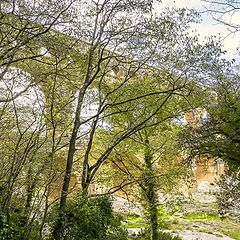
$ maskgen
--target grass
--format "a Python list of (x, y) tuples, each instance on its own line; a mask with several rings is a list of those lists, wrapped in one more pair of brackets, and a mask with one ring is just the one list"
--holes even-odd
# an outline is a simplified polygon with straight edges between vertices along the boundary
[(145, 221), (143, 218), (137, 215), (128, 215), (124, 218), (131, 221)]
[[(214, 235), (220, 237), (224, 234), (236, 240), (240, 240), (240, 235), (239, 224), (235, 223), (229, 219), (228, 221), (222, 221), (217, 213), (208, 213), (192, 212), (183, 217), (176, 217), (172, 215), (169, 217), (165, 217), (167, 216), (162, 217), (163, 222), (159, 222), (160, 227), (163, 229), (179, 230), (183, 230), (187, 229), (206, 233)], [(122, 226), (124, 228), (133, 228), (144, 229), (148, 226), (144, 218), (137, 215), (122, 215), (125, 222)], [(217, 226), (219, 233), (215, 233), (212, 229), (206, 229), (209, 227), (203, 223), (212, 222)], [(194, 225), (198, 226), (201, 229), (192, 229)], [(191, 225), (188, 227), (189, 223)]]
[(225, 229), (221, 229), (222, 232), (230, 237), (231, 237), (236, 240), (240, 240), (240, 230), (238, 229), (227, 229), (223, 228)]
[(217, 213), (190, 213), (183, 217), (184, 220), (193, 221), (207, 221), (211, 222), (216, 221), (218, 222), (221, 221), (221, 220)]
[(145, 228), (148, 226), (144, 223), (139, 223), (133, 222), (129, 222), (123, 225), (124, 228)]
[(144, 218), (141, 217), (137, 215), (123, 215), (123, 219), (124, 219), (126, 223), (121, 225), (125, 228), (145, 228), (147, 225), (144, 219)]
[(179, 231), (183, 230), (186, 230), (186, 227), (185, 227), (178, 225), (176, 226), (170, 226), (168, 230), (181, 230)]

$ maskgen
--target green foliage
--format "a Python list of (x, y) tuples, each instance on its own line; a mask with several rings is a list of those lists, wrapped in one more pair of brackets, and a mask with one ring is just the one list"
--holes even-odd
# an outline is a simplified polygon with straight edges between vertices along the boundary
[(41, 239), (39, 229), (39, 222), (36, 220), (30, 223), (27, 222), (27, 219), (25, 215), (18, 210), (20, 209), (15, 209), (12, 213), (11, 211), (9, 223), (6, 218), (7, 217), (2, 214), (0, 217), (0, 239), (3, 240), (12, 240), (27, 239), (32, 240), (32, 239), (36, 240)]
[(140, 215), (130, 214), (121, 214), (122, 219), (123, 219), (122, 223), (122, 227), (126, 229), (127, 228), (139, 228), (143, 229), (147, 227), (147, 226), (146, 222), (144, 218), (139, 216)]
[[(85, 136), (81, 137), (79, 128), (84, 121), (84, 110), (103, 104), (97, 117), (91, 117), (96, 123), (91, 132), (94, 136), (87, 145), (89, 149), (83, 152), (85, 166), (81, 166), (77, 170), (88, 169), (82, 176), (87, 176), (87, 180), (91, 181), (111, 152), (130, 136), (137, 142), (141, 141), (141, 132), (145, 127), (149, 141), (149, 154), (141, 164), (137, 163), (145, 172), (137, 174), (144, 179), (141, 183), (145, 192), (146, 212), (153, 226), (157, 231), (158, 217), (157, 191), (160, 185), (156, 175), (164, 175), (175, 167), (175, 147), (172, 137), (179, 128), (172, 129), (174, 124), (172, 120), (178, 117), (195, 97), (190, 96), (195, 86), (189, 80), (196, 70), (201, 75), (200, 65), (206, 69), (199, 59), (209, 60), (214, 53), (210, 45), (202, 48), (197, 39), (185, 36), (190, 21), (191, 23), (197, 16), (185, 10), (164, 11), (157, 18), (149, 19), (152, 1), (141, 0), (123, 1), (113, 1), (99, 2), (99, 8), (91, 4), (76, 15), (69, 1), (47, 1), (46, 7), (40, 0), (28, 5), (28, 1), (6, 1), (7, 7), (0, 4), (1, 24), (0, 33), (3, 38), (1, 42), (0, 66), (6, 66), (6, 72), (1, 72), (0, 83), (12, 82), (13, 87), (7, 87), (7, 91), (1, 97), (10, 103), (1, 105), (0, 156), (3, 167), (0, 173), (0, 178), (6, 186), (0, 197), (0, 204), (4, 203), (4, 211), (9, 217), (9, 223), (2, 221), (2, 234), (13, 239), (39, 239), (39, 221), (45, 221), (41, 212), (43, 201), (49, 202), (51, 191), (55, 193), (55, 187), (61, 179), (63, 167), (68, 159), (66, 176), (71, 176), (76, 146), (75, 139), (81, 144), (87, 142)], [(60, 217), (54, 219), (61, 221), (64, 212), (64, 239), (125, 239), (126, 234), (120, 227), (120, 220), (113, 215), (110, 202), (103, 198), (70, 200), (65, 210), (65, 201), (61, 202)], [(23, 84), (23, 92), (33, 105), (29, 103), (25, 106), (17, 102), (24, 102), (20, 97), (13, 102), (9, 96), (14, 96), (14, 90)], [(57, 31), (59, 22), (71, 28), (71, 33), (65, 30)], [(36, 89), (36, 101), (33, 97), (35, 90), (28, 87), (36, 84), (43, 95), (41, 98)], [(93, 87), (99, 95), (96, 99), (87, 96)], [(76, 104), (74, 100), (76, 91), (79, 95), (75, 118), (72, 114)], [(170, 68), (159, 72), (144, 63), (156, 66), (160, 69)], [(114, 78), (108, 73), (118, 68)], [(128, 171), (130, 181), (137, 179)], [(70, 136), (71, 138), (68, 158), (66, 149), (69, 145)], [(102, 129), (103, 123), (107, 123), (108, 129)], [(63, 186), (69, 186), (68, 177)], [(91, 45), (80, 40), (92, 41)], [(42, 21), (43, 12), (46, 19)], [(60, 200), (67, 198), (64, 194)], [(98, 162), (92, 164), (91, 159)], [(173, 176), (177, 171), (171, 171)], [(68, 192), (67, 188), (61, 192)], [(13, 228), (15, 233), (11, 237)], [(35, 106), (39, 101), (39, 107)], [(143, 142), (137, 148), (141, 148)], [(135, 133), (139, 133), (138, 138)]]
[[(116, 240), (127, 240), (127, 232), (120, 227), (121, 223), (120, 220), (121, 220), (120, 216), (113, 214), (112, 208), (112, 204), (108, 196), (103, 196), (101, 197), (96, 197), (88, 199), (84, 199), (82, 198), (73, 200), (69, 200), (68, 204), (64, 218), (64, 228), (62, 236), (63, 239), (68, 240), (107, 240), (115, 239)], [(56, 209), (53, 209), (50, 221), (54, 226), (55, 217), (57, 213)]]
[(13, 235), (14, 231), (13, 230), (9, 225), (6, 220), (6, 218), (2, 213), (0, 216), (0, 239), (3, 240), (9, 240), (13, 239)]
[(217, 187), (218, 186), (220, 191), (217, 194), (217, 202), (220, 209), (219, 208), (219, 213), (223, 215), (230, 212), (234, 213), (234, 211), (240, 211), (240, 204), (239, 200), (240, 192), (240, 172), (236, 171), (232, 171), (228, 170), (221, 178), (217, 183)]
[(171, 229), (171, 224), (168, 219), (169, 219), (169, 215), (165, 213), (164, 216), (164, 218), (160, 213), (160, 215), (158, 219), (158, 223), (159, 229)]
[(217, 158), (220, 158), (226, 162), (233, 169), (240, 167), (240, 136), (239, 132), (240, 128), (240, 97), (239, 80), (231, 79), (225, 79), (225, 76), (218, 76), (217, 82), (210, 90), (208, 100), (202, 108), (205, 108), (207, 115), (206, 119), (195, 129), (189, 128), (188, 134), (186, 130), (183, 139), (186, 147), (190, 150), (193, 156), (201, 154), (209, 154)]

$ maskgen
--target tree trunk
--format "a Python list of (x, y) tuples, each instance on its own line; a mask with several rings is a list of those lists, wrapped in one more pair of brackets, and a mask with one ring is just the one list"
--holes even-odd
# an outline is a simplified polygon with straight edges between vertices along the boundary
[(80, 113), (83, 100), (85, 94), (86, 88), (82, 88), (79, 93), (78, 98), (78, 103), (76, 111), (75, 116), (74, 126), (72, 132), (69, 147), (67, 161), (64, 179), (61, 194), (59, 212), (59, 216), (54, 227), (53, 232), (53, 238), (56, 240), (60, 240), (62, 235), (63, 229), (63, 223), (68, 193), (71, 175), (72, 171), (73, 161), (77, 136), (78, 131), (80, 127)]
[(146, 209), (150, 224), (150, 239), (153, 240), (157, 240), (158, 238), (158, 212), (157, 208), (158, 202), (158, 197), (156, 191), (156, 184), (155, 173), (153, 167), (153, 157), (149, 147), (149, 143), (146, 139), (146, 144), (145, 155), (144, 159), (146, 168), (145, 170), (144, 177), (144, 184), (142, 188), (143, 189), (144, 197), (146, 201)]

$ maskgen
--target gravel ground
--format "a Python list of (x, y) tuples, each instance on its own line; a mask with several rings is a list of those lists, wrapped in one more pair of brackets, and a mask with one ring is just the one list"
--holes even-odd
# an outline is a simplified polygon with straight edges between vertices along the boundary
[(225, 235), (218, 233), (220, 234), (215, 235), (202, 232), (195, 232), (188, 230), (175, 230), (177, 231), (173, 231), (175, 235), (178, 235), (184, 239), (182, 240), (233, 240), (233, 239)]
[[(165, 230), (165, 232), (170, 232), (174, 234), (172, 235), (179, 235), (184, 240), (235, 240), (225, 235), (219, 233), (215, 235), (214, 234), (210, 234), (202, 232), (194, 232), (190, 230), (175, 230), (173, 231), (169, 230)], [(127, 229), (130, 235), (137, 235), (141, 230), (142, 229), (134, 228), (130, 228), (128, 229)]]
[[(187, 230), (164, 230), (167, 232), (171, 232), (175, 235), (178, 235), (184, 239), (182, 240), (234, 240), (234, 239), (222, 234), (222, 233), (211, 234), (202, 232)], [(127, 201), (126, 199), (118, 197), (115, 197), (113, 204), (113, 207), (115, 211), (125, 213), (129, 213), (129, 212), (141, 215), (141, 211), (142, 209), (140, 205), (141, 204), (134, 204)], [(140, 228), (128, 228), (129, 235), (137, 235), (141, 230)], [(211, 230), (212, 231), (211, 227), (213, 223), (211, 223), (210, 226), (205, 226), (206, 228)]]

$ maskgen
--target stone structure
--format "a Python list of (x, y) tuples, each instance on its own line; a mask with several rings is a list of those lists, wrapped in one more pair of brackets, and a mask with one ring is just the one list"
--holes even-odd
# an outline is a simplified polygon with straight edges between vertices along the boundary
[[(217, 190), (214, 183), (218, 180), (223, 173), (224, 175), (224, 164), (222, 160), (220, 159), (214, 158), (207, 154), (205, 154), (203, 155), (196, 156), (193, 162), (192, 167), (194, 177), (194, 181), (193, 188), (189, 190), (191, 191), (189, 192), (198, 193), (209, 193), (213, 192)], [(201, 127), (202, 123), (204, 119), (204, 116), (206, 116), (206, 112), (204, 109), (198, 108), (184, 114), (185, 115), (185, 120), (186, 124), (187, 124), (194, 129), (195, 128)]]

